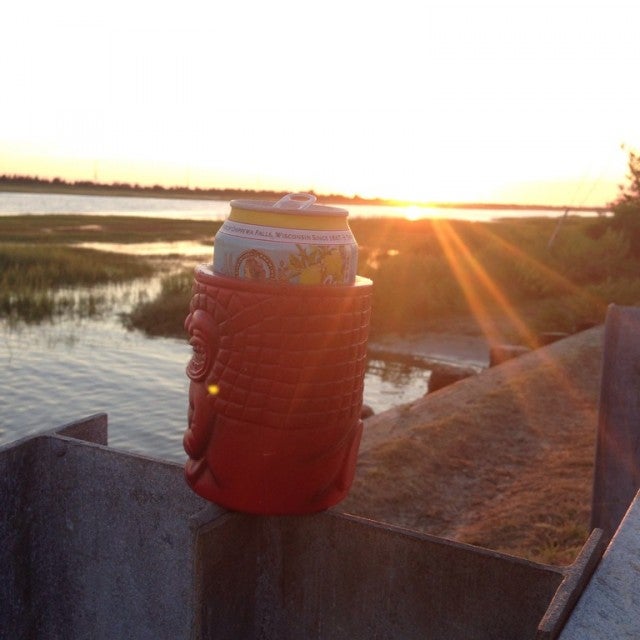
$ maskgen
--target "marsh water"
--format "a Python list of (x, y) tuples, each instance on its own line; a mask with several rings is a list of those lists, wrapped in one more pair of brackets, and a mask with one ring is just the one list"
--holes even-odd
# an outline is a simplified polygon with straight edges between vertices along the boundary
[[(108, 413), (110, 446), (177, 461), (184, 460), (181, 441), (186, 424), (188, 380), (184, 371), (191, 352), (185, 339), (150, 338), (139, 332), (126, 330), (121, 318), (140, 298), (152, 298), (159, 287), (159, 278), (65, 293), (86, 301), (71, 312), (40, 324), (10, 326), (0, 321), (0, 445), (99, 412)], [(221, 220), (228, 214), (228, 202), (147, 198), (134, 198), (41, 194), (0, 193), (0, 215), (60, 213), (77, 213)], [(364, 400), (377, 413), (420, 397), (426, 392), (430, 373), (428, 363), (371, 356), (366, 374)], [(126, 248), (138, 253), (180, 252), (195, 263), (211, 260), (210, 252), (201, 255), (203, 246), (168, 247), (147, 245)], [(356, 217), (404, 216), (408, 211), (393, 207), (361, 206), (349, 207), (349, 215)], [(447, 209), (440, 212), (441, 216), (488, 220), (506, 213), (488, 210), (476, 211)]]
[[(62, 292), (64, 296), (75, 295), (79, 301), (70, 312), (38, 324), (18, 324), (13, 326), (0, 321), (0, 445), (99, 412), (108, 413), (110, 446), (174, 461), (184, 461), (181, 439), (186, 425), (188, 386), (185, 368), (191, 354), (187, 340), (168, 338), (151, 338), (138, 331), (127, 330), (121, 317), (139, 300), (152, 299), (159, 289), (159, 277), (125, 284)], [(378, 412), (414, 399), (426, 393), (430, 372), (427, 366), (405, 360), (370, 357), (365, 380), (365, 402)]]

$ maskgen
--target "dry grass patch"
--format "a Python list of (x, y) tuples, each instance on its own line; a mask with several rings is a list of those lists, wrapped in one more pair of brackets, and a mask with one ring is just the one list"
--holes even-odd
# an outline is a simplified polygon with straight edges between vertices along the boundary
[(404, 407), (368, 419), (356, 479), (350, 495), (340, 507), (349, 512), (553, 564), (570, 563), (587, 538), (597, 416), (601, 354), (601, 328), (596, 328), (541, 349), (444, 389)]

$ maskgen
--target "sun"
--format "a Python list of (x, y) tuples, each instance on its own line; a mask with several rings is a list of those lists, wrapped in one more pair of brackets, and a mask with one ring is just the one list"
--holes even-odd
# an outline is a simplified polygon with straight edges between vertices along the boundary
[(439, 208), (434, 206), (420, 205), (414, 204), (416, 205), (409, 205), (402, 208), (404, 214), (404, 218), (409, 221), (416, 221), (426, 219), (440, 219), (450, 217), (450, 214), (448, 209)]
[(407, 220), (411, 221), (415, 221), (420, 219), (426, 217), (424, 208), (416, 205), (409, 205), (404, 210), (404, 216)]

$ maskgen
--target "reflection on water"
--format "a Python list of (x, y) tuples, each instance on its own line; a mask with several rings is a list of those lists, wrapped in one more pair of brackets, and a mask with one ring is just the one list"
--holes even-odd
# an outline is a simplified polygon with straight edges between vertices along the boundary
[(1, 192), (0, 197), (0, 215), (31, 214), (51, 214), (66, 213), (81, 214), (88, 213), (102, 215), (133, 215), (149, 217), (189, 219), (223, 220), (228, 214), (229, 208), (229, 201), (215, 200), (175, 199), (117, 196), (103, 196), (71, 194)]
[(109, 414), (111, 444), (115, 447), (144, 452), (161, 457), (180, 458), (180, 445), (186, 412), (187, 384), (184, 368), (189, 355), (187, 343), (176, 340), (155, 341), (122, 329), (114, 319), (104, 320), (77, 320), (46, 323), (38, 327), (24, 327), (17, 331), (2, 332), (0, 382), (4, 390), (0, 403), (0, 441), (4, 442), (94, 413), (103, 411)]
[[(125, 330), (120, 315), (129, 312), (139, 300), (153, 299), (160, 290), (160, 277), (127, 283), (60, 291), (55, 295), (82, 298), (90, 295), (101, 301), (99, 314), (78, 313), (79, 306), (70, 306), (64, 314), (36, 325), (0, 323), (0, 445), (97, 412), (106, 412), (109, 416), (109, 442), (112, 447), (145, 453), (157, 457), (178, 461), (186, 459), (182, 449), (182, 435), (186, 426), (188, 387), (185, 367), (190, 356), (190, 349), (186, 340), (147, 337), (139, 332)], [(424, 395), (429, 373), (415, 363), (375, 358), (370, 361), (365, 380), (365, 401), (376, 413)]]
[(75, 246), (82, 248), (134, 255), (151, 256), (168, 256), (172, 255), (210, 258), (212, 253), (212, 249), (210, 245), (205, 245), (200, 242), (190, 241), (175, 241), (173, 242), (122, 243), (85, 242), (76, 244)]
[(395, 358), (371, 356), (368, 361), (365, 382), (365, 403), (369, 404), (376, 412), (387, 409), (393, 406), (410, 402), (426, 394), (428, 390), (428, 383), (431, 372), (427, 363), (418, 359), (406, 358)]

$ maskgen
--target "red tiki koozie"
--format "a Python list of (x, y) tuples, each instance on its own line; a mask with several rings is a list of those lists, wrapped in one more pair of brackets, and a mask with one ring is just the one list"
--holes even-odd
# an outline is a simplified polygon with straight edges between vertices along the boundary
[[(266, 515), (314, 513), (336, 504), (347, 495), (353, 479), (362, 429), (361, 414), (372, 289), (372, 281), (355, 276), (355, 243), (346, 223), (346, 210), (313, 204), (309, 196), (296, 195), (273, 204), (260, 201), (232, 201), (230, 220), (240, 210), (245, 244), (216, 235), (212, 265), (200, 265), (195, 271), (193, 295), (186, 324), (194, 354), (186, 370), (190, 379), (188, 425), (183, 444), (187, 453), (186, 480), (197, 494), (228, 509)], [(245, 269), (248, 258), (259, 262)], [(222, 260), (216, 260), (215, 253), (221, 248)], [(312, 272), (317, 281), (306, 285)], [(273, 264), (273, 270), (258, 267)]]

